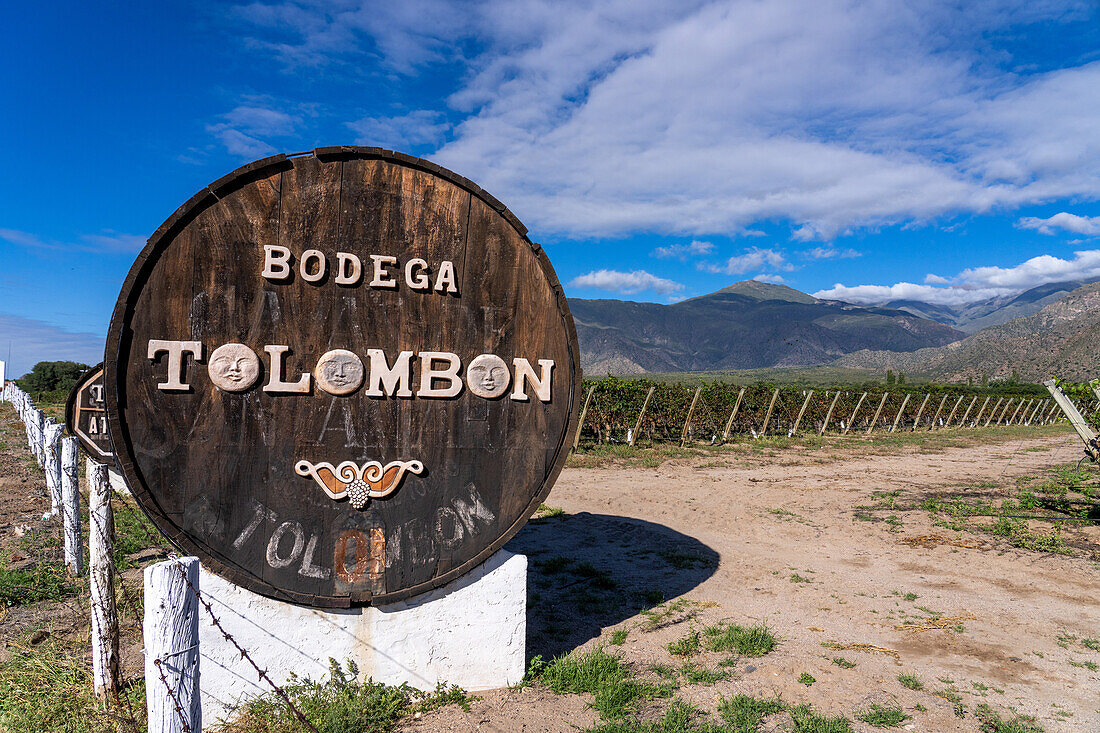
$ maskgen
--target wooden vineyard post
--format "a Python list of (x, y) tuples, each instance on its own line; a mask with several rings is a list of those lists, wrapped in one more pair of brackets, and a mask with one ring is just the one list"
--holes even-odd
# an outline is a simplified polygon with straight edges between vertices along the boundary
[(928, 430), (933, 430), (940, 415), (945, 405), (948, 395), (944, 394), (939, 405), (935, 414), (933, 417)]
[(1033, 400), (1034, 406), (1030, 405), (1020, 419), (1020, 424), (1026, 426), (1030, 426), (1034, 417), (1038, 412), (1044, 401), (1038, 399)]
[(968, 417), (977, 401), (978, 397), (976, 395), (969, 404), (958, 424), (959, 427), (961, 427), (965, 424)]
[(915, 431), (918, 427), (920, 418), (925, 408), (931, 397), (930, 393), (926, 393), (924, 400), (922, 402), (920, 407), (917, 412), (912, 429)]
[(997, 413), (997, 410), (1003, 401), (1004, 397), (999, 397), (998, 400), (990, 412), (988, 417), (983, 427), (988, 427), (991, 423)]
[(573, 449), (575, 451), (579, 443), (581, 433), (588, 408), (596, 386), (592, 385), (587, 394), (579, 417), (577, 430), (574, 438)]
[(879, 404), (875, 412), (868, 429), (867, 428), (866, 434), (870, 435), (876, 425), (882, 410), (889, 395), (889, 392), (884, 392)]
[(683, 446), (687, 439), (692, 417), (701, 393), (701, 387), (697, 387), (695, 392), (683, 427), (680, 445)]
[(199, 603), (195, 590), (199, 583), (199, 560), (195, 557), (184, 557), (158, 563), (146, 568), (144, 574), (145, 606), (143, 628), (145, 651), (145, 687), (147, 702), (149, 733), (196, 733), (202, 729), (199, 687)]
[(819, 435), (823, 435), (827, 428), (840, 395), (842, 391), (837, 390), (828, 410), (819, 433)]
[(964, 398), (964, 396), (960, 395), (957, 400), (944, 424), (944, 428), (949, 428), (954, 417), (960, 405)]
[(728, 437), (742, 401), (746, 389), (742, 387), (739, 392), (735, 402), (735, 405), (727, 422), (723, 434), (723, 442), (727, 441)]
[(1027, 424), (1028, 426), (1032, 425), (1035, 420), (1038, 416), (1041, 411), (1044, 410), (1049, 400), (1047, 399), (1042, 399), (1036, 406), (1034, 410), (1028, 420)]
[(991, 397), (987, 396), (980, 409), (975, 419), (973, 427), (976, 427), (980, 424), (982, 415), (983, 415), (986, 407), (987, 407)]
[(1010, 425), (1017, 425), (1029, 408), (1033, 401), (1032, 399), (1025, 402), (1022, 398), (1021, 401), (1017, 408), (1013, 413), (1007, 424)]
[(65, 567), (74, 576), (79, 576), (83, 569), (83, 548), (81, 536), (79, 476), (79, 440), (75, 437), (66, 437), (61, 440), (60, 480), (61, 488)]
[(641, 428), (642, 422), (647, 408), (656, 387), (651, 386), (648, 391), (638, 416), (634, 429), (629, 438), (628, 443), (630, 446), (634, 446), (639, 432)]
[(113, 513), (111, 505), (111, 488), (107, 466), (89, 461), (87, 474), (89, 491), (89, 567), (93, 677), (95, 693), (101, 699), (117, 699), (120, 687), (119, 646), (119, 632), (115, 592), (115, 571), (112, 558), (114, 533)]
[(911, 395), (907, 393), (904, 398), (901, 406), (889, 431), (891, 434), (895, 431), (902, 416), (905, 408), (909, 400)]
[(1086, 453), (1096, 461), (1100, 456), (1100, 451), (1097, 446), (1098, 435), (1073, 403), (1062, 391), (1053, 379), (1043, 383), (1051, 394), (1057, 405), (1063, 412), (1073, 427), (1085, 444)]
[(779, 394), (779, 388), (776, 388), (773, 393), (763, 422), (758, 437), (762, 437), (766, 434), (775, 403)]
[(997, 419), (996, 422), (997, 425), (1003, 424), (1006, 416), (1012, 404), (1015, 400), (1015, 398), (1010, 398), (1003, 409), (1000, 415)]
[(857, 414), (868, 393), (864, 392), (861, 396), (852, 412), (850, 419), (843, 431), (842, 434), (846, 435), (853, 425)]
[(799, 426), (809, 403), (814, 393), (813, 390), (808, 390), (806, 396), (790, 433), (790, 437), (796, 435)]

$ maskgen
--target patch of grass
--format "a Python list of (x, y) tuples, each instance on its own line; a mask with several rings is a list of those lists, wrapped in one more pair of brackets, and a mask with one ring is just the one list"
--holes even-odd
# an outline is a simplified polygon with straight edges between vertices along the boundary
[(653, 664), (648, 669), (664, 679), (673, 680), (678, 679), (678, 671), (674, 666), (663, 664)]
[(613, 632), (611, 636), (610, 643), (613, 645), (620, 646), (624, 644), (628, 634), (627, 630), (620, 629)]
[[(646, 619), (642, 626), (650, 631), (687, 620), (693, 617), (698, 612), (694, 609), (698, 604), (683, 598), (640, 612)], [(659, 604), (663, 597), (660, 593), (651, 591), (647, 599), (656, 597)]]
[(912, 602), (916, 600), (921, 596), (911, 592), (907, 592), (903, 597), (905, 601)]
[(542, 520), (559, 517), (563, 517), (565, 514), (564, 509), (557, 507), (552, 507), (545, 504), (541, 504), (535, 512), (532, 517), (533, 520)]
[(804, 577), (796, 573), (792, 573), (789, 577), (790, 583), (810, 583), (813, 581), (809, 578)]
[(911, 718), (899, 707), (891, 707), (872, 704), (870, 709), (866, 711), (859, 716), (859, 720), (879, 728), (889, 728), (896, 727), (900, 725)]
[(723, 621), (703, 630), (704, 644), (708, 650), (717, 652), (734, 651), (742, 655), (752, 657), (760, 657), (772, 651), (776, 645), (776, 639), (764, 622), (748, 627)]
[(43, 562), (25, 569), (15, 570), (8, 569), (8, 557), (4, 556), (0, 558), (0, 606), (7, 607), (25, 605), (46, 600), (59, 600), (77, 595), (79, 590), (77, 585), (70, 581), (63, 565)]
[[(948, 689), (944, 689), (932, 694), (954, 705), (953, 711), (956, 717), (961, 718), (965, 718), (966, 709), (962, 702), (960, 697), (954, 690)], [(940, 678), (942, 682), (945, 678)], [(949, 679), (946, 683), (950, 684)]]
[(840, 716), (828, 718), (817, 713), (808, 705), (787, 708), (791, 718), (791, 733), (851, 733), (851, 725), (847, 718)]
[(987, 704), (981, 704), (976, 708), (975, 713), (980, 722), (982, 733), (1044, 733), (1044, 729), (1033, 716), (1026, 715), (1014, 715), (1010, 720), (1002, 720), (998, 714)]
[(757, 733), (765, 718), (783, 712), (787, 707), (779, 698), (765, 699), (757, 699), (748, 695), (740, 694), (733, 697), (724, 699), (719, 703), (718, 710), (720, 715), (735, 733)]
[(0, 667), (0, 730), (45, 733), (91, 730), (115, 733), (137, 733), (146, 731), (144, 689), (142, 679), (124, 689), (119, 704), (108, 708), (93, 696), (90, 666), (84, 658), (84, 648), (70, 647), (52, 636), (34, 647), (23, 641), (8, 645), (8, 659)]
[(729, 677), (729, 672), (711, 670), (701, 665), (686, 663), (681, 668), (680, 672), (682, 676), (689, 684), (702, 685), (712, 685)]
[(674, 688), (670, 685), (656, 685), (630, 679), (626, 668), (620, 659), (609, 654), (600, 646), (578, 656), (569, 655), (558, 657), (548, 664), (529, 671), (529, 676), (545, 685), (558, 694), (567, 693), (588, 693), (593, 695), (592, 707), (606, 720), (621, 719), (638, 701), (671, 696)]
[(853, 662), (842, 657), (833, 657), (831, 661), (837, 666), (846, 669), (850, 669), (855, 667), (856, 663)]
[(1078, 662), (1076, 661), (1070, 660), (1069, 663), (1072, 666), (1080, 668), (1086, 668), (1094, 672), (1100, 669), (1096, 663), (1091, 661)]
[(691, 656), (697, 654), (701, 648), (701, 640), (699, 632), (693, 630), (685, 636), (667, 645), (668, 653), (678, 656)]
[(816, 681), (816, 680), (811, 674), (804, 672), (799, 676), (798, 682), (808, 687), (812, 686)]
[[(358, 668), (350, 659), (343, 668), (335, 659), (330, 659), (329, 674), (320, 681), (293, 677), (283, 688), (293, 703), (318, 730), (327, 733), (339, 733), (345, 731), (369, 731), (381, 733), (393, 730), (401, 718), (410, 714), (431, 710), (450, 704), (457, 704), (468, 710), (471, 699), (458, 687), (439, 684), (434, 692), (425, 693), (403, 684), (399, 686), (358, 680)], [(301, 730), (301, 723), (280, 697), (273, 692), (247, 701), (222, 729), (227, 733), (291, 733)]]
[(1089, 638), (1085, 638), (1081, 640), (1082, 645), (1091, 650), (1100, 652), (1100, 639)]
[(705, 718), (698, 708), (681, 700), (673, 700), (667, 707), (662, 718), (656, 721), (648, 722), (629, 720), (606, 722), (587, 730), (591, 733), (709, 733), (715, 729), (707, 722), (699, 719)]

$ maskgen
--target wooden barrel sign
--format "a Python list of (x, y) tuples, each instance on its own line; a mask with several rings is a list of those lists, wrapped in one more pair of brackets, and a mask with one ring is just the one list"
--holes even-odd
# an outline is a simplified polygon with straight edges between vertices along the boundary
[(82, 447), (93, 458), (101, 463), (114, 464), (114, 454), (107, 428), (106, 405), (104, 390), (104, 365), (100, 363), (82, 374), (68, 396), (65, 411), (65, 421), (68, 432), (78, 438)]
[(144, 511), (173, 542), (237, 585), (276, 598), (321, 608), (396, 602), (440, 586), (475, 568), (517, 533), (552, 488), (576, 431), (580, 367), (576, 332), (562, 289), (545, 254), (506, 207), (470, 181), (427, 161), (376, 148), (341, 147), (259, 160), (233, 172), (194, 195), (153, 234), (125, 279), (108, 332), (106, 370), (108, 424), (119, 466)]

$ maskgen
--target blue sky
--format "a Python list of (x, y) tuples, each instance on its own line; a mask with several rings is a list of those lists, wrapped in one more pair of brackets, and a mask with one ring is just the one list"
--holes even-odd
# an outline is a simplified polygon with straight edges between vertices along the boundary
[(803, 291), (870, 304), (900, 297), (952, 304), (1016, 292), (1046, 282), (1100, 274), (1100, 14), (1095, 3), (980, 1), (964, 3), (696, 0), (336, 2), (4, 4), (0, 19), (9, 31), (0, 50), (0, 137), (5, 143), (5, 175), (0, 176), (0, 360), (11, 350), (11, 371), (19, 375), (41, 358), (100, 359), (105, 329), (122, 280), (146, 237), (196, 190), (247, 161), (269, 154), (347, 143), (382, 145), (432, 159), (479, 183), (513, 209), (547, 250), (569, 295), (674, 302), (752, 277), (784, 282)]

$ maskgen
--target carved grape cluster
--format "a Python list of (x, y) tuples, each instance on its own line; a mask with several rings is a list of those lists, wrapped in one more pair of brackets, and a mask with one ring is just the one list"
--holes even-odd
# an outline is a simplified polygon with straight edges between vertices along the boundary
[(358, 510), (364, 509), (367, 505), (369, 501), (369, 487), (367, 483), (360, 479), (355, 479), (347, 485), (346, 491), (351, 506)]

